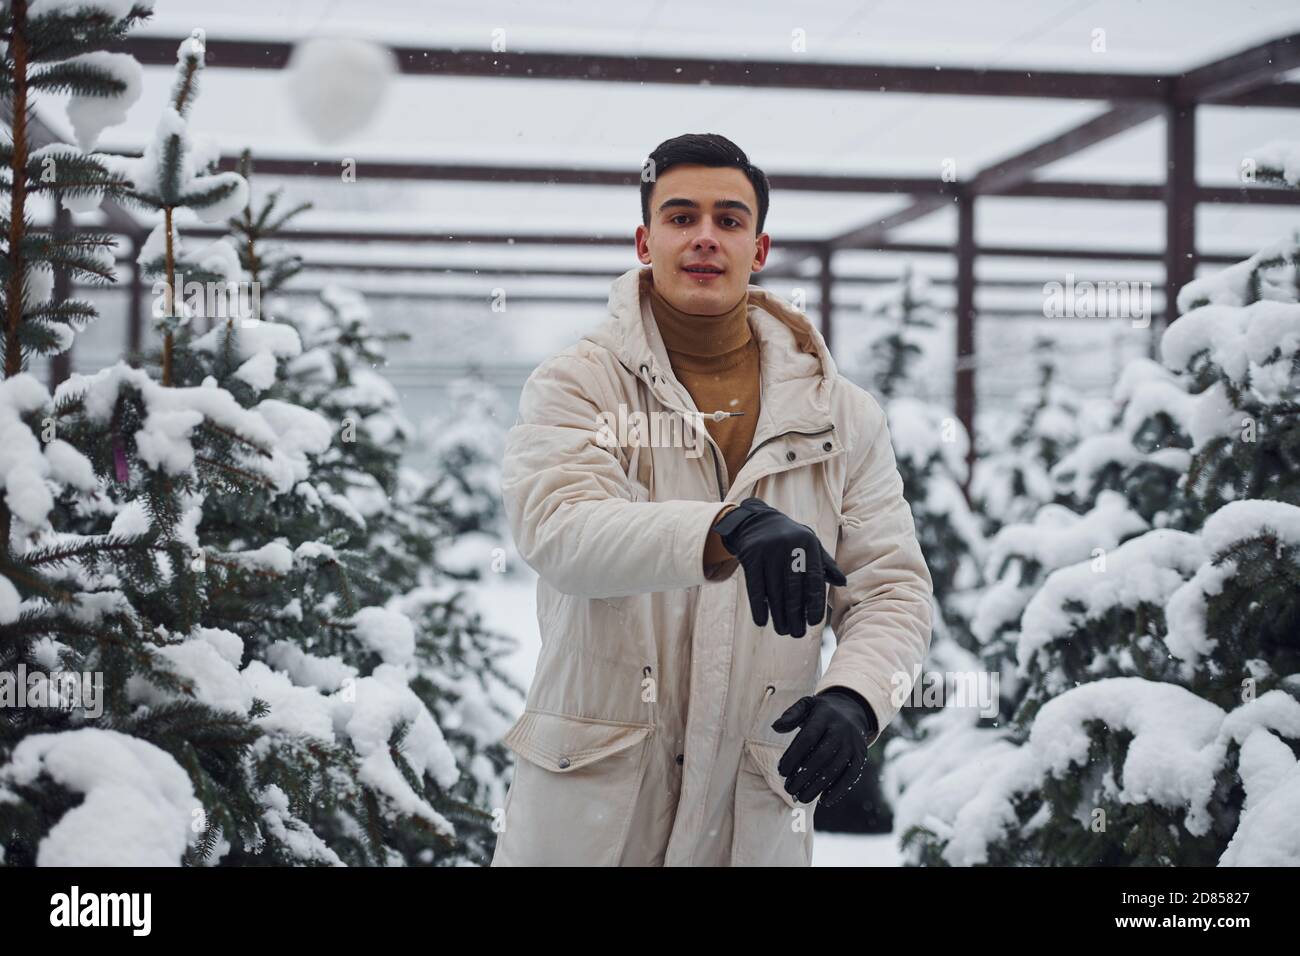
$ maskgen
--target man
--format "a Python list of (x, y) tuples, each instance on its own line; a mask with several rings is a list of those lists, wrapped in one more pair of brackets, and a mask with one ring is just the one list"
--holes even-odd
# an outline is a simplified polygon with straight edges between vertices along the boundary
[[(839, 375), (822, 338), (803, 313), (748, 281), (769, 256), (767, 179), (734, 143), (718, 135), (684, 135), (661, 144), (649, 157), (635, 244), (641, 264), (614, 282), (605, 324), (539, 366), (527, 380), (503, 456), (502, 489), (512, 533), (523, 559), (538, 572), (538, 616), (543, 643), (524, 713), (504, 739), (518, 757), (492, 865), (810, 865), (814, 803), (840, 801), (862, 772), (868, 749), (899, 709), (894, 692), (920, 670), (930, 641), (932, 583), (916, 539), (881, 407), (870, 395)], [(820, 677), (820, 648), (828, 601), (837, 648)]]

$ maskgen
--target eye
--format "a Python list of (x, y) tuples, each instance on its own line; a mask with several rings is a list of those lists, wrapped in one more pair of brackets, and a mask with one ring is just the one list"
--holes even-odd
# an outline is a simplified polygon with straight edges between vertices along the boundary
[(731, 222), (738, 226), (740, 225), (740, 221), (732, 217), (725, 217), (724, 222)]
[(686, 214), (678, 214), (673, 216), (670, 222), (675, 222), (679, 219), (687, 219), (690, 217)]

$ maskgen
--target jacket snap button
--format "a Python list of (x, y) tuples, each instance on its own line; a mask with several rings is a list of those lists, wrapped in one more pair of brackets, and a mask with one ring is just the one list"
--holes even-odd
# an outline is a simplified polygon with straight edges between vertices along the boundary
[(682, 765), (684, 761), (684, 755), (679, 753), (676, 757), (676, 762), (678, 765)]
[(566, 768), (570, 766), (570, 762), (569, 758), (565, 757), (561, 757), (558, 762), (558, 766), (562, 769)]
[(829, 440), (823, 444), (823, 450), (828, 451), (832, 450), (832, 444)]
[(796, 458), (796, 453), (793, 451), (788, 451), (786, 455), (787, 461), (794, 461)]

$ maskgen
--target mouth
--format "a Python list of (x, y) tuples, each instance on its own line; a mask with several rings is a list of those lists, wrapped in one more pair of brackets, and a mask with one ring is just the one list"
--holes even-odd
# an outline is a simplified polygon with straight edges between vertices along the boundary
[(698, 280), (706, 281), (714, 279), (722, 275), (723, 271), (720, 267), (709, 265), (692, 265), (683, 267), (683, 271), (689, 274)]

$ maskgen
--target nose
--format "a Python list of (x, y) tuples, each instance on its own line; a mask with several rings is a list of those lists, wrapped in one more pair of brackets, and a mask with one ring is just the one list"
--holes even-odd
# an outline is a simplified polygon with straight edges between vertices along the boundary
[(719, 247), (718, 241), (712, 235), (709, 226), (705, 225), (700, 233), (696, 235), (693, 241), (693, 248), (698, 251), (716, 252)]

